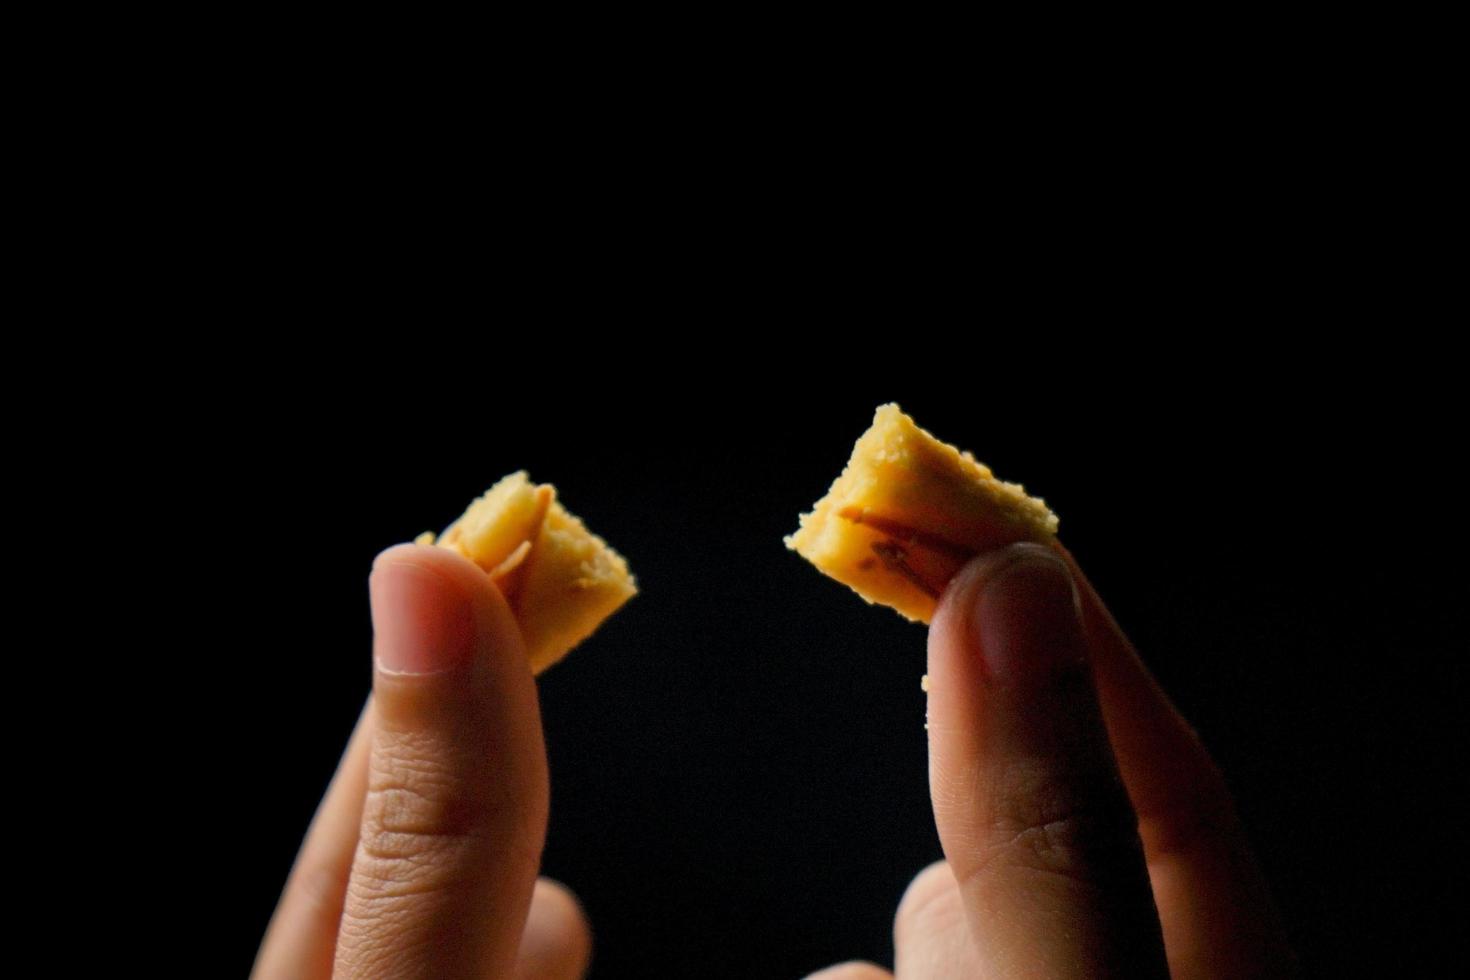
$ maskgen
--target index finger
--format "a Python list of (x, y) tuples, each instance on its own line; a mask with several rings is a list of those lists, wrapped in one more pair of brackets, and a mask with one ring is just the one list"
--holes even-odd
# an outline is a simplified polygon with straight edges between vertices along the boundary
[(1058, 543), (1054, 547), (1068, 563), (1079, 591), (1084, 629), (1109, 738), (1135, 810), (1172, 970), (1175, 980), (1209, 980), (1213, 978), (1294, 976), (1295, 963), (1264, 879), (1250, 849), (1223, 776), (1194, 731), (1157, 684), (1072, 555)]

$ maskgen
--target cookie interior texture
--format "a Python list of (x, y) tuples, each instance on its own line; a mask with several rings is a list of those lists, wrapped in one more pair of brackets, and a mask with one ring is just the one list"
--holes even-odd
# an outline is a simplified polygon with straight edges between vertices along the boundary
[(939, 440), (919, 427), (893, 403), (877, 408), (872, 426), (858, 439), (846, 468), (810, 513), (801, 515), (799, 529), (784, 541), (825, 574), (851, 587), (868, 602), (889, 606), (911, 620), (930, 622), (942, 590), (956, 572), (976, 554), (1020, 541), (1050, 542), (1056, 535), (1058, 520), (1041, 499), (1028, 496), (1020, 485), (1000, 481), (973, 456)]
[(560, 504), (552, 484), (534, 484), (523, 470), (503, 478), (469, 506), (463, 515), (437, 536), (427, 532), (417, 538), (419, 544), (435, 544), (458, 552), (486, 571), (501, 589), (521, 628), (532, 670), (537, 674), (562, 658), (638, 591), (624, 559)]

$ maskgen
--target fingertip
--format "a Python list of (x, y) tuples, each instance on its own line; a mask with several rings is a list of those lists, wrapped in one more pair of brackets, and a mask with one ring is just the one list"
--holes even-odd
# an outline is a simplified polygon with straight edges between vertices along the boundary
[(1023, 542), (981, 555), (961, 569), (943, 596), (931, 630), (931, 655), (935, 650), (956, 652), (979, 664), (988, 680), (1014, 681), (1043, 674), (1061, 659), (1072, 661), (1083, 655), (1077, 589), (1065, 560), (1044, 545)]
[(376, 571), (382, 565), (399, 560), (410, 559), (416, 554), (429, 551), (433, 546), (419, 544), (412, 542), (404, 542), (389, 546), (380, 552), (374, 559), (372, 565), (372, 570)]
[(374, 687), (383, 724), (386, 729), (413, 731), (450, 728), (454, 719), (493, 718), (527, 732), (539, 723), (534, 683), (515, 616), (488, 575), (462, 556), (445, 548), (403, 543), (384, 550), (373, 564), (369, 587), (373, 631)]
[(965, 628), (971, 619), (981, 594), (988, 584), (1004, 574), (1014, 565), (1028, 563), (1041, 563), (1043, 568), (1059, 569), (1062, 574), (1071, 577), (1065, 559), (1046, 546), (1029, 542), (1021, 542), (978, 555), (969, 561), (951, 580), (942, 594), (931, 622), (931, 631), (951, 631)]
[(499, 594), (493, 582), (485, 572), (467, 558), (452, 549), (409, 542), (396, 544), (385, 549), (376, 556), (371, 567), (370, 578), (396, 565), (409, 565), (440, 574), (448, 582), (472, 595), (490, 591)]
[(976, 556), (956, 573), (941, 596), (934, 620), (938, 622), (941, 617), (951, 621), (972, 609), (982, 590), (1017, 566), (1034, 567), (1040, 573), (1064, 576), (1070, 583), (1071, 571), (1065, 558), (1051, 547), (1033, 542), (1020, 542)]
[[(411, 543), (393, 545), (376, 555), (368, 578), (376, 634), (386, 625), (402, 627), (411, 635), (424, 633), (426, 628), (460, 615), (468, 616), (471, 630), (478, 635), (480, 647), (490, 650), (495, 660), (518, 664), (525, 663), (521, 633), (506, 599), (489, 576), (470, 560), (450, 549)], [(402, 598), (404, 583), (413, 583), (412, 598)]]

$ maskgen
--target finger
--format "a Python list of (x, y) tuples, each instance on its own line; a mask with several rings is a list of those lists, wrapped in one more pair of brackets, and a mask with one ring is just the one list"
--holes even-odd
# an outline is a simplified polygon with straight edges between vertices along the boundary
[(256, 980), (316, 980), (331, 977), (335, 945), (352, 861), (356, 847), (367, 783), (367, 768), (372, 726), (372, 703), (370, 698), (360, 715), (337, 770), (311, 824), (258, 953), (252, 976)]
[(580, 905), (573, 894), (559, 883), (543, 878), (537, 880), (526, 924), (522, 936), (514, 974), (516, 980), (578, 980), (585, 975), (591, 959), (592, 940), (590, 928)]
[(983, 976), (983, 969), (966, 920), (966, 911), (952, 870), (946, 861), (939, 861), (923, 870), (908, 887), (899, 904), (894, 923), (895, 971), (898, 980), (943, 980), (947, 978)]
[(936, 822), (944, 851), (956, 877), (971, 933), (986, 971), (1002, 976), (1093, 977), (1167, 977), (1162, 940), (1133, 814), (1117, 772), (1090, 675), (1076, 597), (1065, 562), (1040, 545), (1016, 545), (971, 561), (944, 592), (929, 633), (930, 780)]
[(872, 963), (863, 961), (849, 961), (829, 967), (809, 975), (807, 980), (893, 980), (893, 974)]
[(1249, 976), (1291, 976), (1295, 965), (1267, 887), (1251, 853), (1223, 777), (1190, 726), (1163, 693), (1071, 555), (1058, 545), (1057, 549), (1069, 563), (1080, 594), (1084, 626), (1105, 721), (1122, 776), (1136, 812), (1173, 975), (1180, 980)]
[(337, 977), (500, 977), (511, 973), (535, 880), (546, 827), (547, 771), (535, 689), (514, 620), (498, 591), (480, 569), (449, 550), (406, 545), (392, 548), (377, 559), (370, 581), (375, 639), (374, 708), (377, 720), (370, 750), (369, 781), (336, 954)]

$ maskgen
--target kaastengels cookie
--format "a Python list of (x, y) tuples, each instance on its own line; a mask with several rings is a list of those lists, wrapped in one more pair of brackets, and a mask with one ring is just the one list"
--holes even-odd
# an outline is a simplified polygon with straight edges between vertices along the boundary
[(894, 404), (878, 407), (872, 426), (858, 439), (846, 468), (811, 513), (802, 515), (799, 530), (784, 541), (825, 574), (851, 587), (868, 602), (887, 605), (910, 619), (929, 623), (942, 590), (957, 571), (974, 555), (1020, 541), (1051, 542), (1059, 522), (1042, 500), (1028, 496), (1021, 486), (996, 480), (987, 466), (920, 428)]
[(467, 511), (438, 537), (426, 531), (416, 541), (457, 551), (486, 571), (503, 593), (520, 626), (533, 672), (539, 673), (569, 653), (638, 590), (624, 559), (562, 507), (551, 484), (535, 485), (523, 471), (505, 477), (467, 507)]

